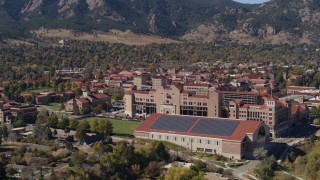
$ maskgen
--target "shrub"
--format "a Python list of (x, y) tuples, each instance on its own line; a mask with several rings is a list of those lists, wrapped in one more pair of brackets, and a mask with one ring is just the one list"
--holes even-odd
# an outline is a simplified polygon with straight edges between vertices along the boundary
[(320, 125), (320, 119), (314, 119), (313, 122), (313, 124), (318, 125)]

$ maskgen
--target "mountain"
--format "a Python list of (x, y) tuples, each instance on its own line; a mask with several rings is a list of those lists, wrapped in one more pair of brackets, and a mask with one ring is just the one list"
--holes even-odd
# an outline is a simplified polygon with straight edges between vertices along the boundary
[[(261, 42), (278, 44), (281, 43), (320, 43), (320, 0), (271, 0), (271, 1), (255, 7), (249, 12), (237, 20), (236, 24), (230, 29), (221, 35), (226, 37), (232, 40), (244, 43), (247, 42)], [(225, 30), (226, 26), (222, 26), (220, 25), (226, 22), (222, 21), (198, 26), (193, 29), (184, 36), (185, 39), (190, 39), (201, 38), (206, 39), (210, 35), (214, 34), (215, 36), (220, 35), (221, 30)]]
[[(0, 12), (1, 18), (0, 23), (6, 25), (0, 27), (1, 35), (18, 34), (22, 31), (43, 27), (50, 28), (63, 28), (72, 29), (89, 32), (94, 29), (106, 31), (110, 29), (129, 30), (140, 33), (150, 33), (170, 37), (177, 37), (199, 24), (212, 21), (214, 17), (219, 14), (234, 10), (244, 12), (248, 12), (251, 6), (248, 6), (228, 0), (0, 0)], [(18, 32), (12, 32), (13, 29)]]
[(59, 28), (90, 32), (94, 30), (107, 31), (111, 29), (126, 30), (130, 30), (137, 33), (146, 34), (153, 34), (165, 37), (172, 37), (193, 40), (199, 40), (206, 39), (210, 41), (215, 38), (226, 38), (235, 41), (264, 41), (273, 43), (280, 42), (305, 42), (318, 41), (320, 12), (320, 0), (276, 0), (260, 5), (253, 5), (237, 3), (231, 0), (0, 0), (0, 38), (12, 38), (30, 35), (30, 30), (42, 28), (53, 29)]

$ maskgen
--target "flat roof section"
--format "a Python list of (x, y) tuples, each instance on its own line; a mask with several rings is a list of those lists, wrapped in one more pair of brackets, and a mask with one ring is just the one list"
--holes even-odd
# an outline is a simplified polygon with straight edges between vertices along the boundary
[(188, 131), (192, 125), (196, 122), (198, 118), (188, 117), (170, 116), (161, 116), (151, 127), (150, 129), (158, 130), (162, 130), (178, 132), (188, 132)]
[(234, 131), (238, 126), (241, 123), (239, 122), (230, 121), (220, 120), (202, 119), (200, 119), (195, 126), (191, 129), (190, 133), (200, 134), (204, 134), (220, 136), (231, 136)]

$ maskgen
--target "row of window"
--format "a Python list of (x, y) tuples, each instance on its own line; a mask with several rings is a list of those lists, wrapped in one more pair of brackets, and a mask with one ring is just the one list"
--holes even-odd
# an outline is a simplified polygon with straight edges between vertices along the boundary
[(154, 99), (150, 99), (140, 98), (135, 98), (135, 101), (143, 101), (150, 102), (154, 102)]
[(184, 105), (194, 105), (203, 106), (207, 106), (207, 103), (197, 102), (188, 102), (184, 101), (183, 104)]
[(208, 140), (192, 138), (179, 137), (173, 136), (161, 135), (157, 135), (151, 134), (151, 138), (153, 139), (164, 140), (170, 141), (170, 140), (174, 141), (178, 141), (185, 142), (188, 140), (188, 142), (192, 143), (207, 144), (219, 145), (219, 141)]

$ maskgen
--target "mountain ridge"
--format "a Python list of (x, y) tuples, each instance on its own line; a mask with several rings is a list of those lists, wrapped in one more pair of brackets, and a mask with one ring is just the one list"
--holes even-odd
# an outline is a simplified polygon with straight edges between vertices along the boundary
[(175, 0), (171, 1), (167, 0), (58, 0), (54, 1), (46, 0), (0, 0), (0, 23), (4, 25), (0, 27), (0, 38), (12, 38), (28, 36), (30, 31), (43, 27), (49, 29), (63, 28), (87, 32), (92, 32), (96, 30), (103, 31), (108, 31), (112, 29), (124, 30), (130, 30), (136, 33), (145, 34), (152, 34), (164, 37), (177, 38), (199, 41), (211, 41), (217, 38), (229, 39), (236, 42), (257, 41), (272, 43), (281, 42), (316, 43), (319, 41), (320, 11), (320, 2), (316, 0), (273, 0), (269, 2), (258, 5), (241, 4), (230, 0)]

